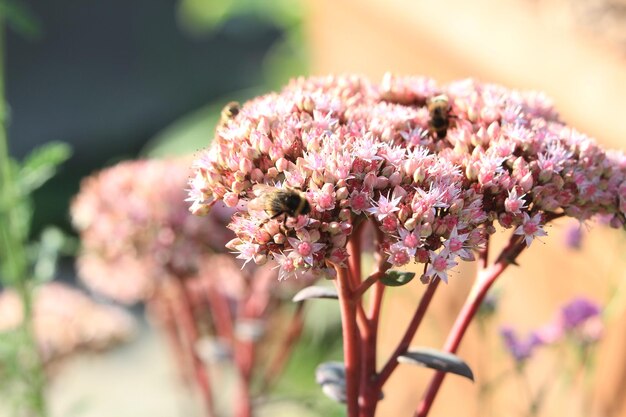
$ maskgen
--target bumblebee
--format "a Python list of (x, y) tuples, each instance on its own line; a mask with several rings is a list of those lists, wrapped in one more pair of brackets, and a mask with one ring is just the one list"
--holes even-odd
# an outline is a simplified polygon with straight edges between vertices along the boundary
[(220, 115), (220, 119), (218, 125), (223, 126), (230, 120), (236, 117), (240, 110), (240, 105), (237, 101), (233, 101), (226, 104), (222, 110)]
[(254, 188), (254, 193), (258, 196), (248, 203), (249, 209), (256, 210), (262, 210), (272, 219), (284, 214), (289, 217), (296, 217), (300, 215), (304, 215), (310, 213), (311, 207), (303, 192), (289, 188), (281, 189), (261, 184), (257, 184)]
[(435, 133), (438, 139), (445, 139), (449, 125), (449, 115), (450, 107), (448, 98), (444, 93), (431, 98), (427, 102), (427, 108), (430, 114), (429, 127), (429, 131), (434, 135)]

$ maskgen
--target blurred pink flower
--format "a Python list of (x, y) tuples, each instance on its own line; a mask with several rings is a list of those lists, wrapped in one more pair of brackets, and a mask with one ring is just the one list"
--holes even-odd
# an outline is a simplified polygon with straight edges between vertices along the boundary
[[(471, 252), (482, 247), (494, 221), (506, 228), (512, 228), (529, 246), (536, 237), (545, 236), (544, 224), (555, 216), (566, 215), (583, 221), (596, 214), (610, 214), (613, 226), (624, 226), (626, 201), (626, 157), (621, 152), (605, 152), (593, 140), (561, 122), (550, 101), (541, 93), (511, 91), (500, 86), (465, 80), (441, 86), (426, 77), (397, 77), (387, 74), (380, 85), (357, 76), (300, 78), (293, 81), (281, 92), (265, 95), (246, 103), (236, 117), (219, 127), (210, 148), (200, 154), (193, 165), (189, 194), (192, 212), (203, 215), (219, 200), (237, 200), (242, 207), (229, 224), (238, 236), (229, 247), (244, 250), (242, 258), (264, 262), (271, 257), (279, 261), (281, 277), (296, 276), (305, 269), (319, 274), (327, 270), (326, 262), (343, 263), (346, 259), (345, 245), (355, 226), (366, 216), (376, 221), (386, 240), (384, 247), (390, 263), (401, 266), (408, 260), (433, 262), (427, 275), (447, 280), (447, 271), (456, 265), (456, 258), (472, 260)], [(297, 187), (305, 192), (312, 208), (307, 218), (284, 222), (284, 228), (267, 221), (266, 214), (246, 209), (246, 203), (255, 197), (253, 189), (256, 184)], [(448, 95), (450, 106), (450, 127), (442, 140), (429, 133), (428, 99), (439, 94)], [(317, 235), (315, 254), (304, 259), (294, 232), (304, 229)], [(414, 230), (419, 230), (419, 241), (401, 242)]]
[(196, 274), (201, 258), (215, 251), (223, 252), (225, 243), (234, 236), (224, 227), (233, 211), (227, 209), (215, 210), (208, 219), (200, 219), (189, 213), (184, 189), (188, 176), (188, 161), (182, 160), (159, 160), (123, 162), (83, 180), (80, 191), (72, 203), (71, 210), (73, 224), (78, 229), (82, 244), (82, 251), (77, 261), (80, 278), (94, 291), (125, 303), (132, 303), (146, 298), (154, 291), (155, 279), (172, 274), (181, 277)]
[[(33, 305), (33, 320), (36, 340), (43, 359), (49, 361), (80, 350), (102, 350), (129, 339), (135, 331), (135, 324), (131, 316), (120, 308), (96, 303), (79, 291), (64, 284), (53, 282), (41, 286), (35, 291)], [(17, 293), (11, 289), (0, 292), (0, 333), (17, 328), (22, 323), (22, 304)]]

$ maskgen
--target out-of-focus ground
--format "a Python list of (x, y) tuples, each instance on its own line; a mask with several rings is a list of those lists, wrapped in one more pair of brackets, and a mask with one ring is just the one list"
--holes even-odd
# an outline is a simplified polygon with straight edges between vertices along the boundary
[(138, 329), (135, 339), (104, 354), (83, 354), (66, 359), (54, 377), (49, 393), (52, 417), (127, 417), (144, 416), (163, 417), (200, 415), (199, 408), (193, 398), (181, 384), (166, 341), (143, 321)]

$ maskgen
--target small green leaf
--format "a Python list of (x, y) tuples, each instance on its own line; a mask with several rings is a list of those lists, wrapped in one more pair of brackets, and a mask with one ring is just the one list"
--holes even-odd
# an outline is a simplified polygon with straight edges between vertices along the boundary
[(437, 370), (462, 376), (474, 381), (473, 373), (469, 366), (464, 361), (454, 354), (425, 347), (413, 348), (398, 357), (398, 362), (403, 363), (415, 364)]
[(66, 144), (58, 142), (50, 142), (32, 151), (26, 158), (22, 165), (17, 177), (20, 191), (24, 195), (28, 194), (38, 188), (55, 175), (58, 166), (69, 158), (71, 154), (71, 148)]
[(9, 0), (2, 0), (0, 3), (0, 15), (14, 31), (29, 39), (37, 39), (41, 37), (42, 32), (40, 20), (36, 18), (28, 7), (23, 1)]
[(396, 271), (388, 271), (380, 280), (383, 284), (387, 286), (391, 286), (395, 287), (404, 285), (410, 282), (414, 278), (416, 274), (414, 272)]
[(53, 279), (56, 271), (58, 258), (65, 242), (65, 237), (63, 233), (60, 229), (53, 227), (48, 227), (42, 232), (40, 240), (37, 246), (36, 261), (34, 267), (34, 274), (35, 280), (39, 283), (47, 282)]

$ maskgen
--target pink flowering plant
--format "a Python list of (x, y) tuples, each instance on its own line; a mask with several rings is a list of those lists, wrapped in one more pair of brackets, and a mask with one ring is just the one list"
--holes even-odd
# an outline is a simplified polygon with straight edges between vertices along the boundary
[[(297, 289), (311, 281), (300, 280), (282, 288), (271, 284), (277, 279), (277, 271), (269, 265), (259, 266), (253, 263), (241, 268), (233, 255), (225, 252), (225, 244), (235, 236), (226, 226), (233, 209), (216, 209), (206, 219), (192, 216), (185, 201), (185, 184), (188, 178), (190, 160), (125, 161), (82, 180), (80, 192), (71, 204), (72, 220), (80, 235), (82, 249), (77, 259), (79, 277), (93, 291), (123, 303), (145, 302), (149, 315), (166, 335), (184, 379), (201, 394), (204, 416), (224, 415), (250, 416), (253, 409), (253, 399), (269, 390), (283, 369), (303, 329), (302, 307), (286, 303)], [(212, 380), (210, 370), (235, 369), (236, 379), (235, 398), (215, 394), (216, 387), (226, 391), (225, 385)], [(285, 331), (274, 335), (268, 330), (280, 326)]]
[[(569, 216), (583, 222), (598, 214), (610, 216), (612, 227), (624, 228), (626, 210), (626, 158), (623, 153), (603, 150), (590, 138), (563, 123), (544, 94), (514, 91), (495, 85), (464, 80), (441, 86), (430, 78), (385, 76), (380, 85), (357, 76), (294, 79), (282, 92), (269, 94), (249, 101), (234, 116), (219, 125), (211, 147), (197, 156), (189, 183), (189, 199), (192, 213), (204, 214), (219, 201), (236, 209), (229, 226), (237, 236), (226, 245), (246, 263), (262, 264), (271, 259), (277, 262), (280, 280), (297, 278), (307, 273), (334, 280), (336, 292), (310, 290), (308, 296), (338, 298), (342, 320), (344, 359), (342, 366), (331, 368), (332, 377), (319, 379), (325, 392), (334, 392), (333, 397), (346, 403), (348, 417), (373, 416), (385, 383), (400, 361), (418, 363), (437, 370), (414, 415), (426, 417), (447, 371), (471, 377), (471, 369), (454, 354), (491, 285), (535, 239), (546, 235), (545, 226), (558, 217)], [(441, 351), (408, 349), (440, 282), (448, 283), (451, 271), (463, 260), (479, 263), (475, 283)], [(407, 284), (415, 274), (395, 269), (416, 263), (426, 288), (401, 341), (383, 364), (376, 363), (377, 341), (382, 299), (387, 287)], [(302, 194), (311, 208), (305, 213), (283, 213), (258, 209), (258, 199), (269, 199), (276, 190)], [(367, 227), (373, 227), (376, 265), (371, 275), (363, 276), (361, 262)], [(497, 226), (510, 230), (510, 241), (494, 255), (489, 241)], [(430, 107), (436, 97), (446, 103), (444, 123), (438, 123)]]

